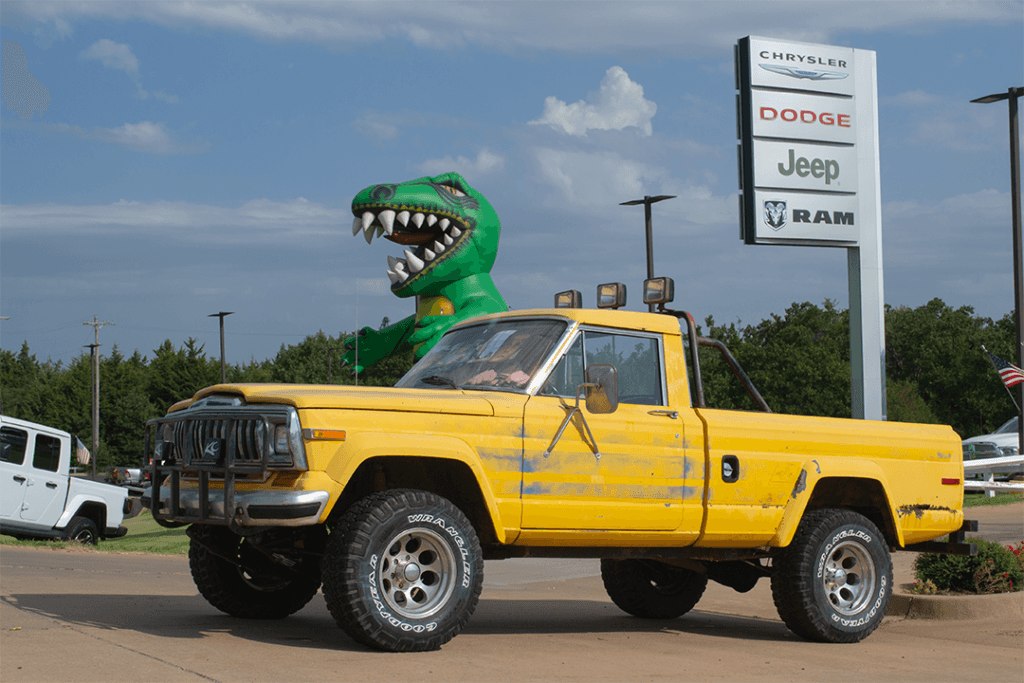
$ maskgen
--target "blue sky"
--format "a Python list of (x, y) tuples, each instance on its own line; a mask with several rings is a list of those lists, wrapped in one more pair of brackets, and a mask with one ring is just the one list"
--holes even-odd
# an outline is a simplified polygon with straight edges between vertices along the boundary
[(1013, 310), (1007, 104), (973, 105), (968, 100), (1024, 84), (1024, 5), (1020, 2), (381, 2), (337, 3), (4, 2), (0, 7), (4, 78), (0, 133), (0, 304), (0, 346), (17, 351), (25, 340), (38, 358), (69, 361), (93, 340), (92, 315), (116, 324), (101, 330), (101, 344), (148, 355), (165, 339), (195, 338), (219, 356), (217, 311), (236, 311), (226, 321), (228, 362), (260, 360), (320, 329), (332, 334), (411, 315), (413, 303), (389, 294), (386, 257), (402, 253), (395, 244), (352, 237), (349, 201), (363, 187), (457, 170), (490, 200), (503, 222), (493, 279), (512, 308), (548, 307), (556, 291), (577, 288), (591, 307), (599, 282), (627, 282), (635, 311), (646, 269), (642, 209), (618, 203), (654, 194), (679, 195), (654, 209), (655, 271), (676, 279), (676, 305), (719, 322), (755, 323), (797, 301), (847, 303), (846, 255), (842, 249), (744, 246), (738, 231), (733, 45), (747, 34), (868, 49), (877, 52), (885, 295), (888, 304), (916, 307), (935, 297), (996, 318)]

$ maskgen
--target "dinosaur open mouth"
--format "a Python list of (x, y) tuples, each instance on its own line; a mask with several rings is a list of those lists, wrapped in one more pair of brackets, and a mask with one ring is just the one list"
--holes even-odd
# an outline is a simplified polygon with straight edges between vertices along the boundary
[(393, 286), (399, 285), (425, 269), (452, 249), (468, 230), (468, 226), (455, 216), (431, 213), (399, 211), (384, 207), (364, 207), (353, 221), (353, 237), (362, 231), (368, 244), (372, 242), (372, 238), (383, 236), (390, 241), (416, 248), (404, 250), (404, 259), (388, 256), (388, 276)]

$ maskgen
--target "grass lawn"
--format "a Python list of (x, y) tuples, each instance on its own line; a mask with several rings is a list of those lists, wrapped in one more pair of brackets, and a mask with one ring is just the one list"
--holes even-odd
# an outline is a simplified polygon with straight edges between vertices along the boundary
[(964, 503), (964, 508), (997, 505), (1005, 505), (1024, 501), (1024, 494), (1018, 493), (998, 493), (993, 497), (989, 498), (985, 497), (984, 492), (980, 491), (977, 492), (969, 491), (965, 492)]
[[(141, 552), (157, 554), (187, 555), (189, 540), (184, 527), (176, 529), (167, 529), (157, 524), (148, 511), (144, 510), (137, 516), (124, 522), (128, 530), (127, 535), (121, 538), (104, 540), (92, 547), (99, 551), (118, 552)], [(0, 545), (13, 545), (25, 547), (47, 547), (60, 548), (69, 547), (69, 543), (58, 541), (19, 541), (10, 536), (0, 535)]]

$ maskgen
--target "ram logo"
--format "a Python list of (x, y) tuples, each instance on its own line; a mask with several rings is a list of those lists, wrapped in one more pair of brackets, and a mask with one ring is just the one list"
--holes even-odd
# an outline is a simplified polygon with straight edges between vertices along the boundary
[(764, 201), (764, 222), (774, 230), (778, 231), (787, 225), (788, 221), (787, 201)]

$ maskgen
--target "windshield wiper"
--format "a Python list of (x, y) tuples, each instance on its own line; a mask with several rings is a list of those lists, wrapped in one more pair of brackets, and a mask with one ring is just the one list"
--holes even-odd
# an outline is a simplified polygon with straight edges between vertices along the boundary
[(460, 387), (454, 383), (454, 381), (446, 377), (434, 375), (422, 378), (419, 381), (426, 384), (437, 386), (448, 386), (459, 391)]

